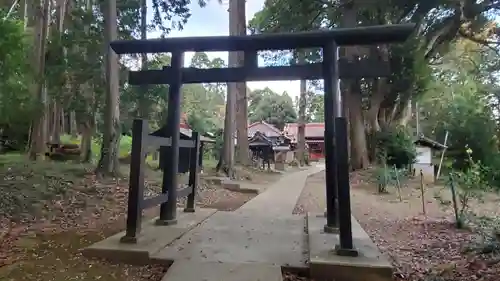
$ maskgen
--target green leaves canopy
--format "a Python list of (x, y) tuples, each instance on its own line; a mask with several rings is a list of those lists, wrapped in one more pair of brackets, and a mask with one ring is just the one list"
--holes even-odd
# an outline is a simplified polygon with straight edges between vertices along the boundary
[(291, 97), (285, 92), (281, 95), (274, 92), (267, 87), (261, 90), (256, 90), (249, 93), (249, 122), (265, 121), (273, 125), (279, 129), (283, 129), (286, 123), (295, 122), (297, 117)]

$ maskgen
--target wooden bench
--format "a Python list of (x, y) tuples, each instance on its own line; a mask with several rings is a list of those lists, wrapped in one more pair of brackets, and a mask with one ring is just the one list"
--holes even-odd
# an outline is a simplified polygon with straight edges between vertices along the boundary
[(58, 161), (79, 160), (81, 155), (81, 150), (78, 144), (70, 144), (50, 143), (46, 143), (47, 147), (47, 152), (44, 154), (52, 160)]

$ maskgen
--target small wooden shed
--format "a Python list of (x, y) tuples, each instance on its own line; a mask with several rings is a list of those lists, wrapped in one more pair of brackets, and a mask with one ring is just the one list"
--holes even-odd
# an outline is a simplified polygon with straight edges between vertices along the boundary
[(434, 181), (435, 175), (434, 170), (434, 166), (432, 161), (432, 157), (433, 151), (441, 151), (447, 148), (446, 146), (438, 142), (420, 135), (414, 142), (416, 146), (417, 155), (416, 160), (413, 166), (414, 170), (418, 174), (422, 171), (424, 178), (428, 181)]

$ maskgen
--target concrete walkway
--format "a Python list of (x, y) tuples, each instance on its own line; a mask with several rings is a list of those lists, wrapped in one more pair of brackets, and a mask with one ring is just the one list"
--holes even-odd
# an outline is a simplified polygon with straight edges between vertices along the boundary
[(235, 213), (257, 215), (260, 213), (265, 214), (265, 216), (274, 217), (287, 216), (291, 215), (301, 194), (307, 179), (311, 175), (320, 172), (325, 169), (324, 165), (319, 164), (306, 170), (300, 171), (287, 175), (285, 175), (263, 192), (239, 208)]
[(163, 280), (202, 281), (282, 281), (281, 268), (307, 269), (308, 250), (305, 242), (307, 237), (304, 229), (306, 225), (304, 217), (291, 215), (309, 175), (322, 171), (324, 167), (318, 165), (308, 169), (285, 175), (279, 180), (270, 186), (263, 192), (234, 212), (218, 212), (210, 217), (195, 229), (191, 230), (178, 240), (150, 257), (158, 263), (173, 263), (172, 269), (168, 271)]
[(263, 192), (234, 212), (199, 209), (194, 213), (184, 213), (179, 210), (178, 225), (159, 226), (151, 222), (143, 223), (143, 232), (137, 244), (123, 244), (119, 242), (124, 233), (118, 234), (84, 249), (84, 255), (137, 264), (162, 264), (171, 266), (162, 280), (167, 281), (283, 281), (281, 269), (308, 272), (310, 276), (319, 279), (346, 281), (388, 281), (392, 279), (391, 265), (386, 258), (382, 257), (369, 237), (354, 220), (353, 229), (356, 247), (360, 250), (360, 257), (339, 257), (332, 252), (332, 248), (338, 243), (338, 235), (323, 233), (324, 215), (299, 216), (292, 213), (306, 183), (307, 177), (324, 169), (324, 165), (318, 164), (309, 169), (287, 174)]

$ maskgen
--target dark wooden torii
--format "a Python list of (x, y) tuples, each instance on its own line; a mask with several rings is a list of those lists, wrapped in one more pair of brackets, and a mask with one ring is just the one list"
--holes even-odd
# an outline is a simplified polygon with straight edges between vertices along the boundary
[[(157, 53), (172, 53), (171, 65), (160, 70), (133, 71), (129, 72), (129, 83), (133, 85), (156, 84), (169, 84), (167, 127), (169, 128), (168, 136), (179, 136), (180, 112), (180, 91), (182, 84), (195, 83), (289, 80), (310, 79), (324, 79), (325, 146), (327, 218), (325, 231), (329, 232), (339, 229), (340, 243), (336, 247), (338, 255), (358, 256), (353, 243), (352, 234), (348, 159), (347, 120), (342, 111), (341, 96), (338, 85), (340, 78), (382, 77), (390, 74), (389, 63), (370, 59), (353, 62), (338, 59), (338, 46), (359, 45), (369, 45), (402, 42), (406, 40), (416, 27), (413, 23), (402, 25), (392, 25), (334, 29), (308, 32), (267, 34), (240, 36), (185, 37), (161, 39), (115, 41), (111, 43), (112, 49), (118, 54)], [(265, 50), (285, 50), (322, 47), (323, 62), (304, 65), (263, 67), (257, 67), (257, 52)], [(162, 185), (162, 192), (168, 194), (168, 200), (161, 204), (160, 220), (168, 224), (176, 221), (176, 203), (177, 199), (176, 188), (168, 188), (177, 186), (177, 169), (179, 158), (179, 138), (171, 138), (170, 145), (167, 149), (169, 157), (167, 164), (169, 168), (164, 170), (164, 181)], [(203, 69), (183, 67), (184, 55), (186, 51), (201, 52), (228, 51), (243, 51), (245, 55), (244, 66), (238, 67)]]

